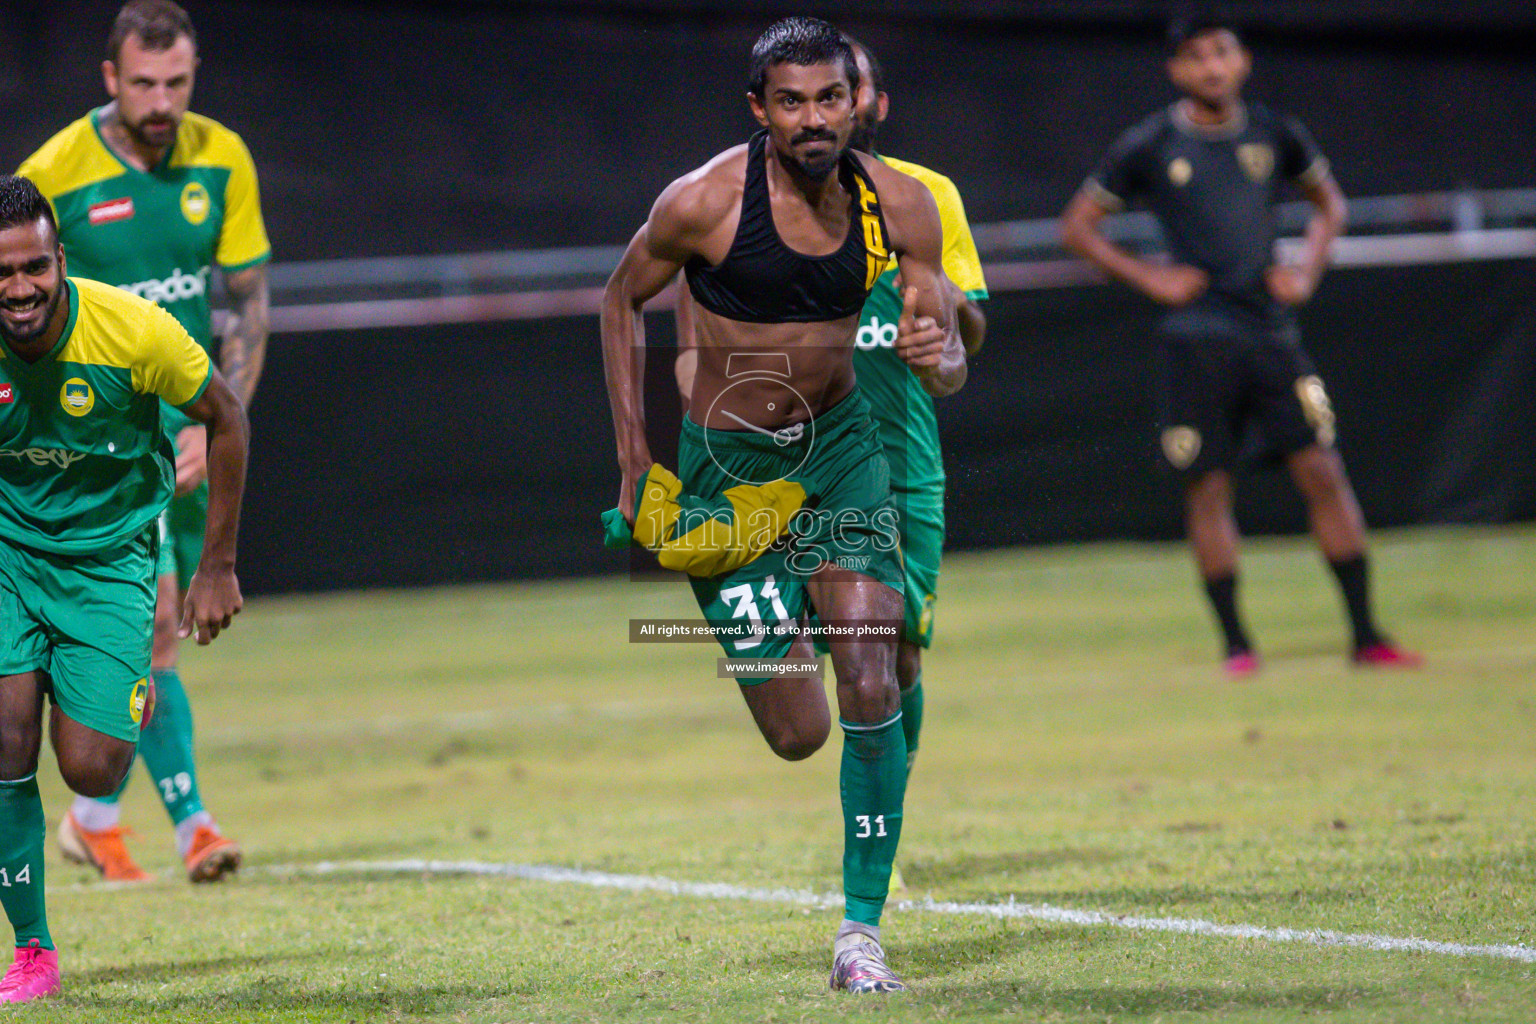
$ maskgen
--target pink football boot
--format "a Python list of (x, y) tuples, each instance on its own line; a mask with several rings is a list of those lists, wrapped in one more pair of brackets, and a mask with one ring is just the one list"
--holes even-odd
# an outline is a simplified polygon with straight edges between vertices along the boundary
[(28, 946), (16, 948), (14, 962), (0, 981), (0, 1003), (17, 1003), (59, 995), (61, 988), (57, 951), (41, 949), (38, 939), (32, 939)]

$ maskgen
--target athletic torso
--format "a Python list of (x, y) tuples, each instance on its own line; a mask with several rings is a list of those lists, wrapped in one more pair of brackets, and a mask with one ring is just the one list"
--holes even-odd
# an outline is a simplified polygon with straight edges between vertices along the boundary
[(741, 174), (739, 217), (728, 249), (717, 263), (697, 255), (684, 267), (697, 308), (696, 330), (699, 358), (690, 413), (700, 424), (719, 429), (777, 428), (805, 420), (841, 401), (854, 387), (851, 351), (854, 325), (865, 298), (890, 258), (887, 232), (875, 186), (856, 154), (844, 153), (837, 174), (841, 198), (828, 221), (800, 223), (798, 236), (777, 225), (767, 166), (767, 133), (759, 133), (747, 146), (739, 170), (728, 162), (717, 173)]

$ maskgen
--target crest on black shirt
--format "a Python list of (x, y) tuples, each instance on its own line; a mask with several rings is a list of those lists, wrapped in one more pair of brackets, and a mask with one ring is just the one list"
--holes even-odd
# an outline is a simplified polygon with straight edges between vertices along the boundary
[(1180, 425), (1166, 428), (1161, 433), (1161, 442), (1164, 454), (1170, 464), (1177, 470), (1187, 470), (1199, 455), (1202, 444), (1202, 437), (1200, 431), (1192, 426)]
[(1274, 150), (1270, 145), (1259, 143), (1246, 143), (1238, 146), (1236, 152), (1239, 163), (1253, 181), (1263, 181), (1271, 175), (1274, 167)]

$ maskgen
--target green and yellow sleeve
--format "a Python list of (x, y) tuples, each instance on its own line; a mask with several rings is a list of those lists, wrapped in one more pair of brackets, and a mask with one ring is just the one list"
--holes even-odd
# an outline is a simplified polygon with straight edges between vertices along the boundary
[(965, 212), (962, 199), (956, 186), (946, 177), (939, 176), (928, 183), (939, 209), (944, 237), (943, 266), (946, 274), (969, 299), (985, 299), (989, 295), (980, 258)]
[(132, 379), (135, 389), (142, 393), (153, 394), (176, 408), (183, 409), (195, 402), (203, 395), (212, 377), (212, 366), (208, 355), (191, 337), (175, 318), (157, 306), (147, 306), (132, 368)]
[(264, 261), (270, 256), (270, 245), (261, 212), (259, 190), (254, 164), (248, 150), (238, 136), (231, 135), (228, 140), (230, 173), (225, 192), (225, 213), (215, 258), (220, 267), (227, 272), (244, 269)]
[(942, 258), (944, 273), (970, 299), (985, 299), (989, 294), (984, 277), (981, 262), (958, 189), (949, 178), (924, 166), (882, 155), (882, 160), (895, 169), (916, 178), (926, 186), (934, 198), (940, 214), (944, 243)]

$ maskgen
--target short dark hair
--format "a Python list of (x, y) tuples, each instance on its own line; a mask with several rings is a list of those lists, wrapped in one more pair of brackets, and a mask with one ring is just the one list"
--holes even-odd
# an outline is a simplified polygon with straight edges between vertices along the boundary
[(1170, 21), (1166, 35), (1167, 52), (1172, 56), (1186, 43), (1205, 33), (1216, 31), (1228, 31), (1241, 43), (1242, 39), (1238, 27), (1232, 20), (1212, 11), (1196, 11), (1182, 14)]
[(32, 181), (24, 177), (4, 174), (0, 179), (0, 230), (33, 224), (40, 218), (47, 220), (56, 241), (58, 235), (57, 224), (52, 206)]
[(779, 20), (762, 33), (754, 45), (749, 66), (749, 92), (760, 99), (764, 96), (768, 67), (785, 63), (806, 66), (828, 63), (842, 63), (852, 89), (857, 90), (860, 78), (852, 49), (837, 28), (824, 20), (805, 16), (797, 16)]
[(850, 47), (856, 50), (862, 50), (866, 57), (870, 72), (871, 82), (877, 94), (885, 91), (883, 69), (872, 49), (866, 44), (844, 31), (843, 37)]
[(129, 35), (137, 35), (147, 51), (158, 52), (171, 48), (180, 36), (187, 36), (195, 49), (197, 41), (195, 30), (186, 11), (171, 0), (130, 0), (119, 10), (107, 37), (107, 58), (114, 62), (118, 61), (122, 46)]

